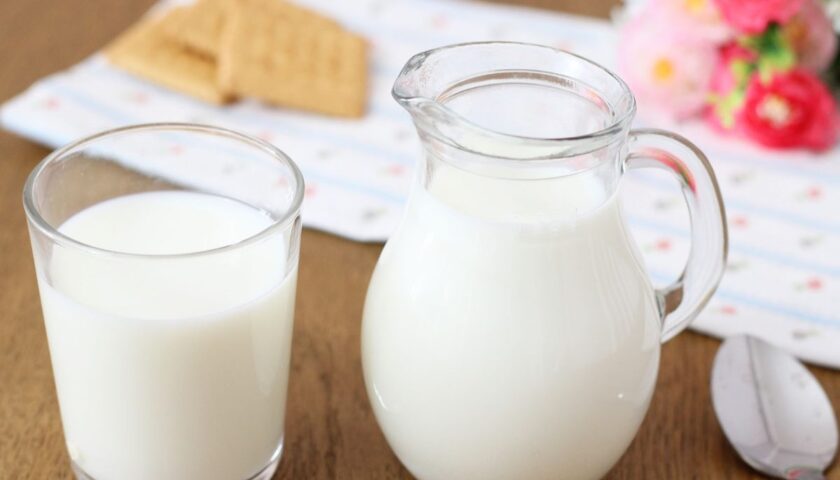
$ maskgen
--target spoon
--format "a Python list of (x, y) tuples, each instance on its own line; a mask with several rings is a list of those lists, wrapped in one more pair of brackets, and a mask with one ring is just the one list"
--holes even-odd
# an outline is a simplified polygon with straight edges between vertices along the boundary
[(755, 337), (739, 335), (725, 340), (715, 356), (711, 382), (713, 406), (724, 433), (743, 460), (758, 471), (774, 477), (792, 480), (813, 480), (824, 479), (823, 472), (830, 464), (837, 451), (838, 443), (837, 422), (829, 399), (813, 375), (793, 356)]

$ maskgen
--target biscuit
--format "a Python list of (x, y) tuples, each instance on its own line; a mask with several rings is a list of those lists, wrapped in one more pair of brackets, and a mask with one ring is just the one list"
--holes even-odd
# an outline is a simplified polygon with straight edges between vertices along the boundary
[(217, 85), (217, 64), (214, 59), (198, 54), (172, 41), (162, 31), (162, 22), (158, 19), (141, 21), (119, 37), (106, 49), (105, 55), (114, 64), (128, 71), (173, 89), (211, 103), (222, 104), (234, 98)]
[(198, 53), (214, 58), (218, 56), (221, 35), (226, 20), (233, 8), (236, 8), (236, 0), (200, 0), (193, 5), (176, 7), (169, 11), (161, 20), (162, 31), (173, 40)]
[(255, 97), (273, 104), (339, 116), (358, 117), (364, 114), (367, 89), (367, 45), (363, 38), (344, 30), (336, 23), (313, 12), (282, 1), (262, 0), (246, 0), (232, 12), (223, 30), (218, 60), (219, 83), (224, 90), (243, 96)]

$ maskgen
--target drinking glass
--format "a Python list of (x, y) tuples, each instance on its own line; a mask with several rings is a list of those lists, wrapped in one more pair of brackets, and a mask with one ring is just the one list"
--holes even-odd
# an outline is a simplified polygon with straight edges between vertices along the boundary
[(82, 139), (50, 154), (32, 172), (24, 188), (24, 201), (66, 443), (73, 470), (79, 479), (268, 479), (277, 467), (282, 450), (301, 224), (299, 214), (304, 184), (299, 168), (283, 152), (263, 141), (223, 128), (189, 124), (147, 124), (116, 129)]

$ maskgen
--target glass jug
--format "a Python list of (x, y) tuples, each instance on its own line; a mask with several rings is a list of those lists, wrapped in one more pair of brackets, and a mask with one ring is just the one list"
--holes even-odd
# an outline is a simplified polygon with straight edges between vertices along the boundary
[[(658, 130), (629, 130), (636, 103), (626, 84), (610, 71), (571, 53), (536, 45), (492, 42), (449, 46), (418, 54), (409, 60), (394, 84), (393, 97), (411, 113), (425, 153), (401, 223), (383, 250), (367, 291), (362, 331), (362, 357), (367, 390), (376, 418), (395, 454), (420, 479), (581, 479), (602, 477), (626, 450), (646, 413), (657, 376), (660, 345), (686, 327), (711, 296), (723, 272), (727, 250), (725, 215), (716, 180), (707, 159), (696, 147), (678, 135)], [(661, 290), (652, 287), (616, 199), (623, 172), (637, 168), (661, 168), (673, 173), (681, 185), (692, 220), (692, 248), (685, 271), (675, 283)]]

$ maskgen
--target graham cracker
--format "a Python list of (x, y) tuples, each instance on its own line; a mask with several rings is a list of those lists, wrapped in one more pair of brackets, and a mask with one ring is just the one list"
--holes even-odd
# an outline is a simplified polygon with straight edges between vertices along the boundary
[(187, 6), (176, 7), (167, 13), (162, 20), (162, 31), (173, 40), (201, 54), (214, 58), (218, 57), (221, 35), (227, 18), (236, 6), (237, 0), (199, 0), (194, 4)]
[(209, 102), (219, 104), (224, 103), (234, 98), (217, 85), (217, 62), (213, 59), (196, 53), (174, 42), (162, 32), (162, 20), (143, 20), (116, 39), (105, 51), (107, 58), (116, 65), (128, 71), (176, 90)]
[(335, 22), (316, 13), (282, 1), (264, 0), (248, 0), (233, 11), (223, 31), (219, 58), (219, 84), (226, 90), (238, 95), (255, 97), (274, 104), (340, 116), (358, 117), (364, 114), (367, 90), (367, 47), (364, 38), (344, 30)]

